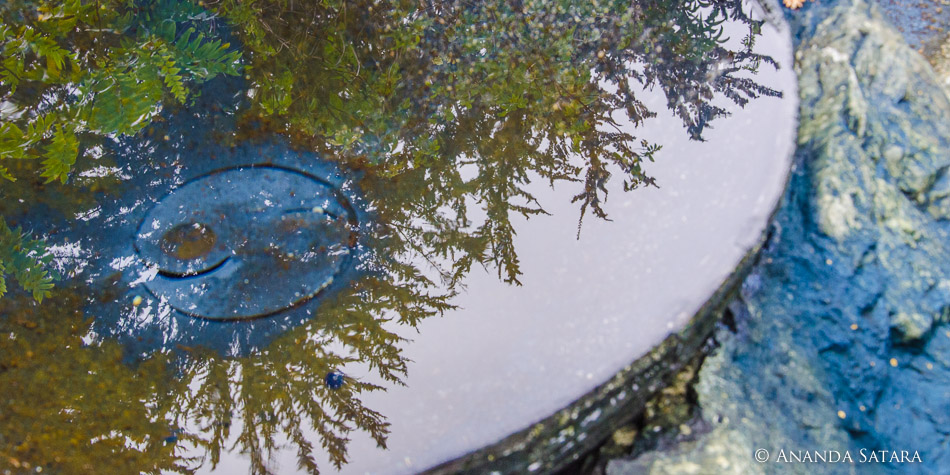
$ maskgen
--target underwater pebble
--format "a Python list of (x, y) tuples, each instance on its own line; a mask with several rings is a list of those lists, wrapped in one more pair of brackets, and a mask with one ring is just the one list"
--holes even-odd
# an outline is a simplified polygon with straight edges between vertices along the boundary
[(337, 371), (333, 371), (328, 373), (325, 379), (325, 384), (332, 390), (336, 390), (343, 386), (345, 379), (345, 375), (341, 372)]

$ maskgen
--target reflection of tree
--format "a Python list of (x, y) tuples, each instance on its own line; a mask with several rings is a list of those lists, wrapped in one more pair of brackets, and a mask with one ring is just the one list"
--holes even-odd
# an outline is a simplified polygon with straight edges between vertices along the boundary
[[(388, 428), (384, 416), (361, 404), (359, 395), (384, 387), (349, 377), (342, 389), (330, 390), (322, 380), (330, 370), (356, 365), (386, 384), (402, 384), (408, 366), (392, 324), (414, 325), (451, 308), (451, 298), (472, 266), (492, 267), (504, 281), (516, 283), (520, 274), (511, 216), (544, 213), (542, 205), (526, 189), (530, 179), (574, 185), (580, 210), (605, 218), (606, 184), (618, 170), (627, 190), (654, 183), (645, 169), (661, 147), (633, 134), (624, 121), (639, 125), (654, 115), (636, 96), (643, 87), (659, 87), (691, 138), (699, 139), (710, 122), (727, 114), (714, 100), (723, 97), (741, 105), (760, 95), (778, 95), (750, 78), (757, 67), (772, 60), (751, 51), (761, 24), (749, 18), (738, 0), (614, 2), (473, 2), (214, 0), (205, 5), (230, 21), (233, 34), (241, 40), (251, 106), (243, 105), (241, 135), (222, 132), (221, 141), (235, 144), (283, 132), (303, 149), (317, 150), (361, 171), (360, 185), (375, 214), (378, 231), (362, 264), (365, 275), (320, 306), (317, 317), (287, 332), (258, 353), (229, 359), (200, 348), (178, 348), (175, 355), (160, 354), (132, 369), (120, 364), (108, 340), (94, 351), (78, 348), (87, 328), (76, 314), (54, 328), (52, 322), (84, 304), (76, 297), (36, 308), (21, 300), (4, 302), (18, 318), (0, 318), (1, 334), (18, 335), (15, 340), (0, 339), (0, 377), (7, 387), (31, 385), (31, 392), (17, 393), (0, 417), (8, 432), (0, 432), (0, 455), (39, 461), (61, 454), (63, 471), (80, 473), (91, 454), (146, 471), (188, 471), (200, 461), (181, 459), (182, 448), (197, 447), (213, 466), (230, 445), (251, 457), (254, 472), (267, 472), (269, 456), (283, 438), (297, 451), (300, 468), (316, 473), (315, 451), (324, 451), (335, 466), (345, 463), (348, 437), (354, 431), (366, 432), (384, 447)], [(158, 69), (134, 84), (147, 90), (149, 117), (159, 117), (139, 139), (186, 144), (189, 138), (169, 133), (156, 102), (163, 91), (178, 99)], [(31, 436), (17, 425), (30, 398), (44, 401), (32, 414), (51, 427), (72, 423), (71, 430), (19, 450)], [(720, 25), (726, 18), (746, 24), (750, 32), (737, 49), (726, 48)], [(97, 446), (87, 455), (68, 448), (73, 434), (134, 442)], [(56, 394), (37, 393), (43, 367), (54, 367), (69, 360), (51, 379), (68, 383)], [(22, 361), (33, 339), (49, 348), (29, 371), (7, 362)], [(211, 17), (192, 4), (193, 17), (171, 19), (172, 23), (202, 24), (211, 36)], [(124, 33), (138, 39), (164, 34), (161, 29), (141, 27)], [(78, 197), (63, 190), (50, 208), (69, 208)], [(43, 333), (16, 326), (31, 320), (50, 327)], [(155, 18), (173, 14), (163, 9), (175, 2), (156, 2)], [(132, 62), (115, 74), (139, 74)], [(108, 375), (104, 388), (88, 375)], [(84, 292), (80, 283), (59, 293)], [(71, 388), (74, 381), (84, 391), (78, 399)], [(35, 186), (16, 190), (33, 198)], [(78, 195), (87, 201), (94, 190)]]
[[(607, 217), (602, 205), (612, 168), (621, 171), (626, 189), (653, 183), (644, 166), (660, 148), (620, 126), (624, 118), (637, 125), (654, 115), (636, 96), (643, 87), (661, 87), (671, 108), (683, 121), (691, 138), (700, 139), (709, 122), (727, 113), (713, 102), (718, 95), (741, 105), (760, 95), (779, 95), (742, 74), (772, 60), (751, 50), (762, 23), (750, 19), (739, 0), (663, 2), (422, 2), (370, 2), (352, 1), (309, 2), (217, 0), (208, 4), (235, 24), (243, 42), (257, 110), (274, 129), (312, 138), (318, 145), (358, 161), (371, 174), (366, 190), (384, 211), (382, 220), (393, 225), (399, 248), (453, 261), (442, 275), (454, 282), (475, 263), (493, 265), (507, 282), (516, 282), (519, 271), (509, 213), (536, 214), (544, 210), (524, 188), (531, 176), (550, 181), (575, 181), (580, 187), (574, 200), (597, 216)], [(726, 47), (720, 24), (728, 18), (747, 24), (750, 30), (737, 51)], [(469, 223), (469, 205), (487, 210), (488, 220)], [(463, 170), (474, 171), (475, 178), (463, 177)]]
[[(157, 412), (173, 418), (175, 427), (199, 427), (198, 431), (182, 434), (182, 440), (201, 449), (212, 467), (219, 462), (222, 450), (230, 450), (229, 441), (250, 459), (254, 473), (268, 473), (268, 458), (277, 448), (275, 440), (285, 438), (297, 455), (298, 467), (310, 473), (319, 473), (314, 451), (324, 452), (338, 469), (347, 462), (347, 443), (351, 432), (360, 431), (370, 435), (380, 447), (385, 447), (388, 428), (385, 416), (363, 405), (359, 396), (365, 392), (385, 390), (383, 386), (348, 376), (340, 389), (330, 389), (323, 380), (329, 372), (352, 365), (390, 384), (402, 384), (407, 362), (399, 346), (405, 340), (386, 328), (388, 315), (414, 325), (413, 318), (422, 318), (413, 307), (426, 303), (438, 309), (440, 300), (427, 301), (413, 289), (370, 276), (359, 280), (355, 285), (321, 306), (319, 317), (285, 334), (259, 353), (239, 358), (227, 358), (200, 348), (185, 348), (176, 363), (177, 381), (160, 399)], [(240, 429), (232, 433), (232, 420)]]
[(79, 295), (57, 292), (56, 296), (59, 306), (45, 305), (37, 307), (30, 304), (25, 296), (0, 302), (0, 331), (4, 335), (0, 344), (0, 387), (4, 388), (0, 404), (0, 467), (14, 468), (14, 473), (32, 472), (37, 467), (49, 473), (137, 473), (142, 470), (184, 472), (189, 462), (180, 458), (163, 442), (169, 431), (164, 415), (148, 409), (157, 402), (161, 386), (167, 383), (165, 359), (159, 356), (133, 369), (121, 363), (122, 350), (114, 341), (92, 351), (83, 347), (82, 337), (88, 326), (81, 313), (74, 310), (83, 303)]
[[(183, 374), (181, 391), (174, 394), (175, 407), (168, 409), (184, 424), (190, 422), (200, 425), (202, 431), (191, 440), (207, 453), (213, 466), (218, 463), (221, 451), (229, 440), (232, 419), (240, 424), (236, 441), (242, 452), (250, 457), (253, 471), (267, 473), (267, 454), (276, 449), (275, 440), (279, 434), (286, 436), (297, 451), (299, 467), (313, 473), (318, 472), (309, 433), (316, 432), (321, 448), (338, 468), (346, 461), (346, 443), (350, 432), (357, 430), (368, 432), (383, 448), (388, 430), (383, 416), (362, 405), (357, 397), (361, 392), (380, 390), (379, 386), (351, 379), (343, 387), (334, 390), (327, 387), (323, 380), (326, 374), (348, 363), (361, 360), (358, 356), (345, 356), (330, 351), (327, 347), (342, 337), (352, 336), (350, 331), (328, 332), (321, 330), (312, 333), (305, 330), (276, 342), (260, 354), (238, 359), (223, 358), (213, 353), (194, 349), (181, 369)], [(402, 370), (404, 363), (397, 356), (398, 369), (385, 365), (385, 371)], [(384, 348), (392, 348), (391, 342), (383, 342)], [(374, 354), (368, 360), (380, 360)], [(362, 349), (374, 346), (361, 344)], [(370, 335), (380, 334), (369, 330)], [(197, 387), (194, 392), (187, 387)]]
[[(82, 344), (90, 324), (81, 312), (84, 302), (80, 296), (62, 289), (54, 294), (59, 306), (29, 304), (25, 297), (0, 302), (4, 315), (15, 310), (17, 317), (0, 319), (4, 338), (0, 346), (0, 384), (9, 389), (0, 405), (0, 454), (4, 465), (42, 465), (47, 471), (69, 473), (189, 472), (203, 463), (218, 464), (222, 452), (236, 447), (250, 458), (254, 473), (268, 473), (268, 460), (283, 437), (297, 453), (299, 467), (311, 473), (319, 473), (314, 454), (322, 451), (338, 469), (347, 459), (346, 447), (351, 431), (364, 431), (384, 448), (389, 428), (384, 416), (363, 405), (358, 397), (365, 392), (380, 390), (384, 387), (349, 376), (340, 389), (329, 389), (323, 378), (330, 372), (354, 363), (391, 383), (399, 384), (406, 371), (406, 361), (397, 346), (403, 339), (382, 327), (385, 321), (362, 309), (361, 302), (382, 292), (381, 302), (394, 294), (391, 284), (364, 278), (353, 292), (345, 293), (321, 307), (321, 317), (282, 336), (261, 353), (240, 358), (227, 358), (201, 348), (180, 348), (177, 355), (155, 355), (131, 368), (123, 362), (122, 348), (110, 340), (91, 350)], [(197, 458), (183, 456), (191, 446), (206, 454)], [(374, 307), (382, 311), (391, 305), (382, 303)]]

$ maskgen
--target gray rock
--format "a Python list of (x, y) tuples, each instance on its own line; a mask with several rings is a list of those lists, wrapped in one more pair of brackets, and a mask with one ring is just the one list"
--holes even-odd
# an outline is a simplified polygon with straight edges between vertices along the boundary
[[(717, 337), (722, 346), (703, 363), (696, 386), (699, 409), (712, 430), (693, 441), (607, 464), (607, 473), (937, 473), (950, 467), (950, 334), (946, 321), (950, 300), (950, 182), (950, 102), (929, 65), (882, 18), (876, 6), (860, 0), (823, 1), (787, 15), (796, 38), (796, 60), (801, 96), (798, 166), (776, 219), (773, 237), (732, 306), (737, 330), (719, 330)], [(836, 451), (849, 454), (854, 463), (781, 463), (795, 451)], [(870, 450), (904, 450), (918, 455), (922, 463), (870, 463)], [(757, 449), (769, 450), (769, 461), (761, 463), (754, 458)]]

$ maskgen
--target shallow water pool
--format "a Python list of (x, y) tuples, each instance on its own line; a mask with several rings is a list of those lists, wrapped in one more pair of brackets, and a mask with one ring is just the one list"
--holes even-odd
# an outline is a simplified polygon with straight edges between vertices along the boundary
[[(3, 141), (26, 155), (2, 151), (11, 180), (3, 184), (0, 212), (6, 223), (2, 253), (9, 290), (0, 303), (0, 461), (14, 471), (42, 469), (48, 473), (209, 472), (415, 472), (464, 456), (544, 419), (601, 384), (686, 324), (760, 239), (789, 173), (797, 98), (787, 31), (756, 19), (755, 7), (737, 2), (529, 2), (484, 4), (331, 2), (321, 4), (163, 1), (101, 7), (40, 1), (3, 6), (3, 48), (21, 74), (3, 76)], [(579, 432), (564, 435), (563, 448), (583, 439)], [(38, 269), (56, 277), (51, 291)]]

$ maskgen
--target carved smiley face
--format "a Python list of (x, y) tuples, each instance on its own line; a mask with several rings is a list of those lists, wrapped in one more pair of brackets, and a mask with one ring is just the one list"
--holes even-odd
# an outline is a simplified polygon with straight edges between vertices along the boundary
[(191, 180), (164, 197), (145, 215), (136, 237), (135, 249), (147, 265), (157, 269), (157, 275), (145, 283), (150, 292), (181, 312), (197, 317), (219, 320), (255, 318), (274, 314), (312, 298), (325, 289), (350, 262), (357, 225), (355, 214), (346, 199), (330, 184), (300, 171), (268, 166), (223, 169)]

